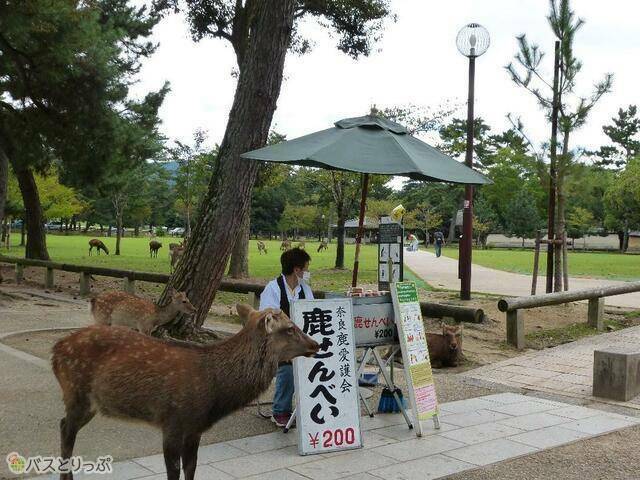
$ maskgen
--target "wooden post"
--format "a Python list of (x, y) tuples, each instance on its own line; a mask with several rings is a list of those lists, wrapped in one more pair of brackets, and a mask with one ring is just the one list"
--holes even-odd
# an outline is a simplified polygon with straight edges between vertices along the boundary
[(534, 253), (534, 261), (532, 281), (531, 295), (536, 295), (537, 282), (539, 263), (540, 246), (541, 236), (541, 231), (537, 229), (536, 234)]
[(249, 304), (253, 306), (254, 309), (259, 309), (260, 301), (259, 296), (254, 292), (249, 292), (248, 294), (248, 298)]
[(128, 277), (124, 277), (123, 280), (123, 287), (124, 291), (131, 294), (135, 294), (135, 280), (132, 279)]
[(524, 320), (520, 310), (514, 310), (506, 312), (507, 342), (519, 349), (523, 349), (525, 345), (524, 324)]
[(24, 278), (24, 267), (22, 264), (16, 263), (15, 266), (15, 275), (16, 283), (18, 284), (22, 283), (22, 282)]
[(597, 329), (597, 331), (602, 331), (604, 328), (603, 317), (605, 300), (603, 296), (598, 298), (589, 299), (588, 304), (588, 325), (592, 327)]
[(90, 274), (85, 272), (81, 272), (80, 275), (80, 295), (85, 296), (89, 294), (90, 292)]
[(45, 276), (44, 287), (47, 288), (53, 288), (54, 286), (54, 269), (52, 268), (46, 268), (45, 272)]

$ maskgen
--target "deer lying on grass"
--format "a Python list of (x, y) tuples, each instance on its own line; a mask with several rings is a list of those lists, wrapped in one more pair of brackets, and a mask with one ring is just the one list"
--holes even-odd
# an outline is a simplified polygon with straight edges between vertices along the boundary
[[(121, 327), (89, 326), (58, 341), (53, 348), (52, 367), (63, 393), (66, 415), (60, 422), (61, 440), (61, 456), (66, 459), (72, 456), (77, 433), (98, 411), (104, 415), (146, 422), (161, 429), (163, 434), (163, 448), (168, 480), (179, 480), (181, 461), (185, 480), (193, 480), (197, 462), (197, 452), (202, 433), (223, 417), (247, 405), (268, 388), (274, 376), (279, 362), (289, 361), (298, 356), (313, 356), (321, 346), (305, 334), (280, 310), (268, 309), (259, 312), (246, 305), (238, 305), (237, 310), (244, 322), (244, 328), (233, 337), (212, 345), (200, 345), (162, 340), (142, 335)], [(73, 479), (72, 474), (62, 474), (61, 480)]]
[(442, 325), (443, 331), (442, 335), (439, 334), (427, 333), (427, 341), (429, 352), (430, 362), (438, 366), (447, 367), (449, 366), (456, 367), (462, 356), (462, 326), (449, 326), (443, 323)]
[(265, 253), (263, 254), (267, 254), (267, 251), (265, 243), (261, 241), (257, 241), (257, 246), (259, 253), (260, 254)]
[(173, 320), (179, 312), (191, 315), (196, 311), (184, 292), (176, 292), (171, 290), (171, 302), (162, 308), (152, 302), (122, 291), (114, 291), (101, 294), (90, 300), (90, 312), (96, 324), (101, 325), (125, 326), (135, 329), (144, 334), (150, 335), (154, 329)]
[(328, 250), (328, 246), (326, 241), (321, 241), (320, 245), (318, 247), (317, 251), (318, 253), (323, 250)]
[(91, 257), (93, 248), (96, 248), (98, 256), (99, 254), (100, 256), (100, 250), (103, 250), (108, 256), (109, 254), (108, 248), (101, 240), (94, 238), (89, 241), (89, 257), (90, 255)]
[(154, 257), (157, 258), (158, 252), (161, 247), (162, 247), (162, 243), (155, 240), (149, 241), (149, 245), (150, 257)]

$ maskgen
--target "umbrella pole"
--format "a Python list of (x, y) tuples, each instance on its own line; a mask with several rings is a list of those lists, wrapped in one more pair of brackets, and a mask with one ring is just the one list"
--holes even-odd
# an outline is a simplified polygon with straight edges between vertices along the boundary
[(360, 207), (358, 230), (356, 240), (356, 246), (352, 282), (352, 287), (357, 287), (357, 282), (360, 250), (364, 227), (365, 208), (369, 182), (369, 174), (366, 172), (363, 176), (363, 180), (362, 193)]

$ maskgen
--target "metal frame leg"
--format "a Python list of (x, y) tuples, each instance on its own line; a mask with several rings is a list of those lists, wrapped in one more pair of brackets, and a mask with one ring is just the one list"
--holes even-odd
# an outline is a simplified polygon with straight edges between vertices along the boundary
[(297, 406), (293, 409), (293, 411), (289, 420), (283, 430), (283, 433), (288, 433), (288, 432), (295, 421), (296, 416)]

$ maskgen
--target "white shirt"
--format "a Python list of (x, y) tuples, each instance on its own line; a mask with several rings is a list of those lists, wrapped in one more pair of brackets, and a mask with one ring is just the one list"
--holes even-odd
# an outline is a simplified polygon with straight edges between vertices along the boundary
[[(280, 309), (280, 304), (281, 294), (280, 289), (277, 283), (277, 279), (274, 279), (267, 284), (260, 296), (260, 305), (259, 309), (263, 310), (267, 308), (273, 308)], [(313, 299), (313, 293), (310, 287), (305, 283), (297, 285), (292, 292), (286, 281), (286, 279), (283, 274), (280, 275), (283, 279), (288, 299), (290, 303), (295, 299), (298, 299), (300, 294), (301, 289), (304, 289), (305, 299)]]

